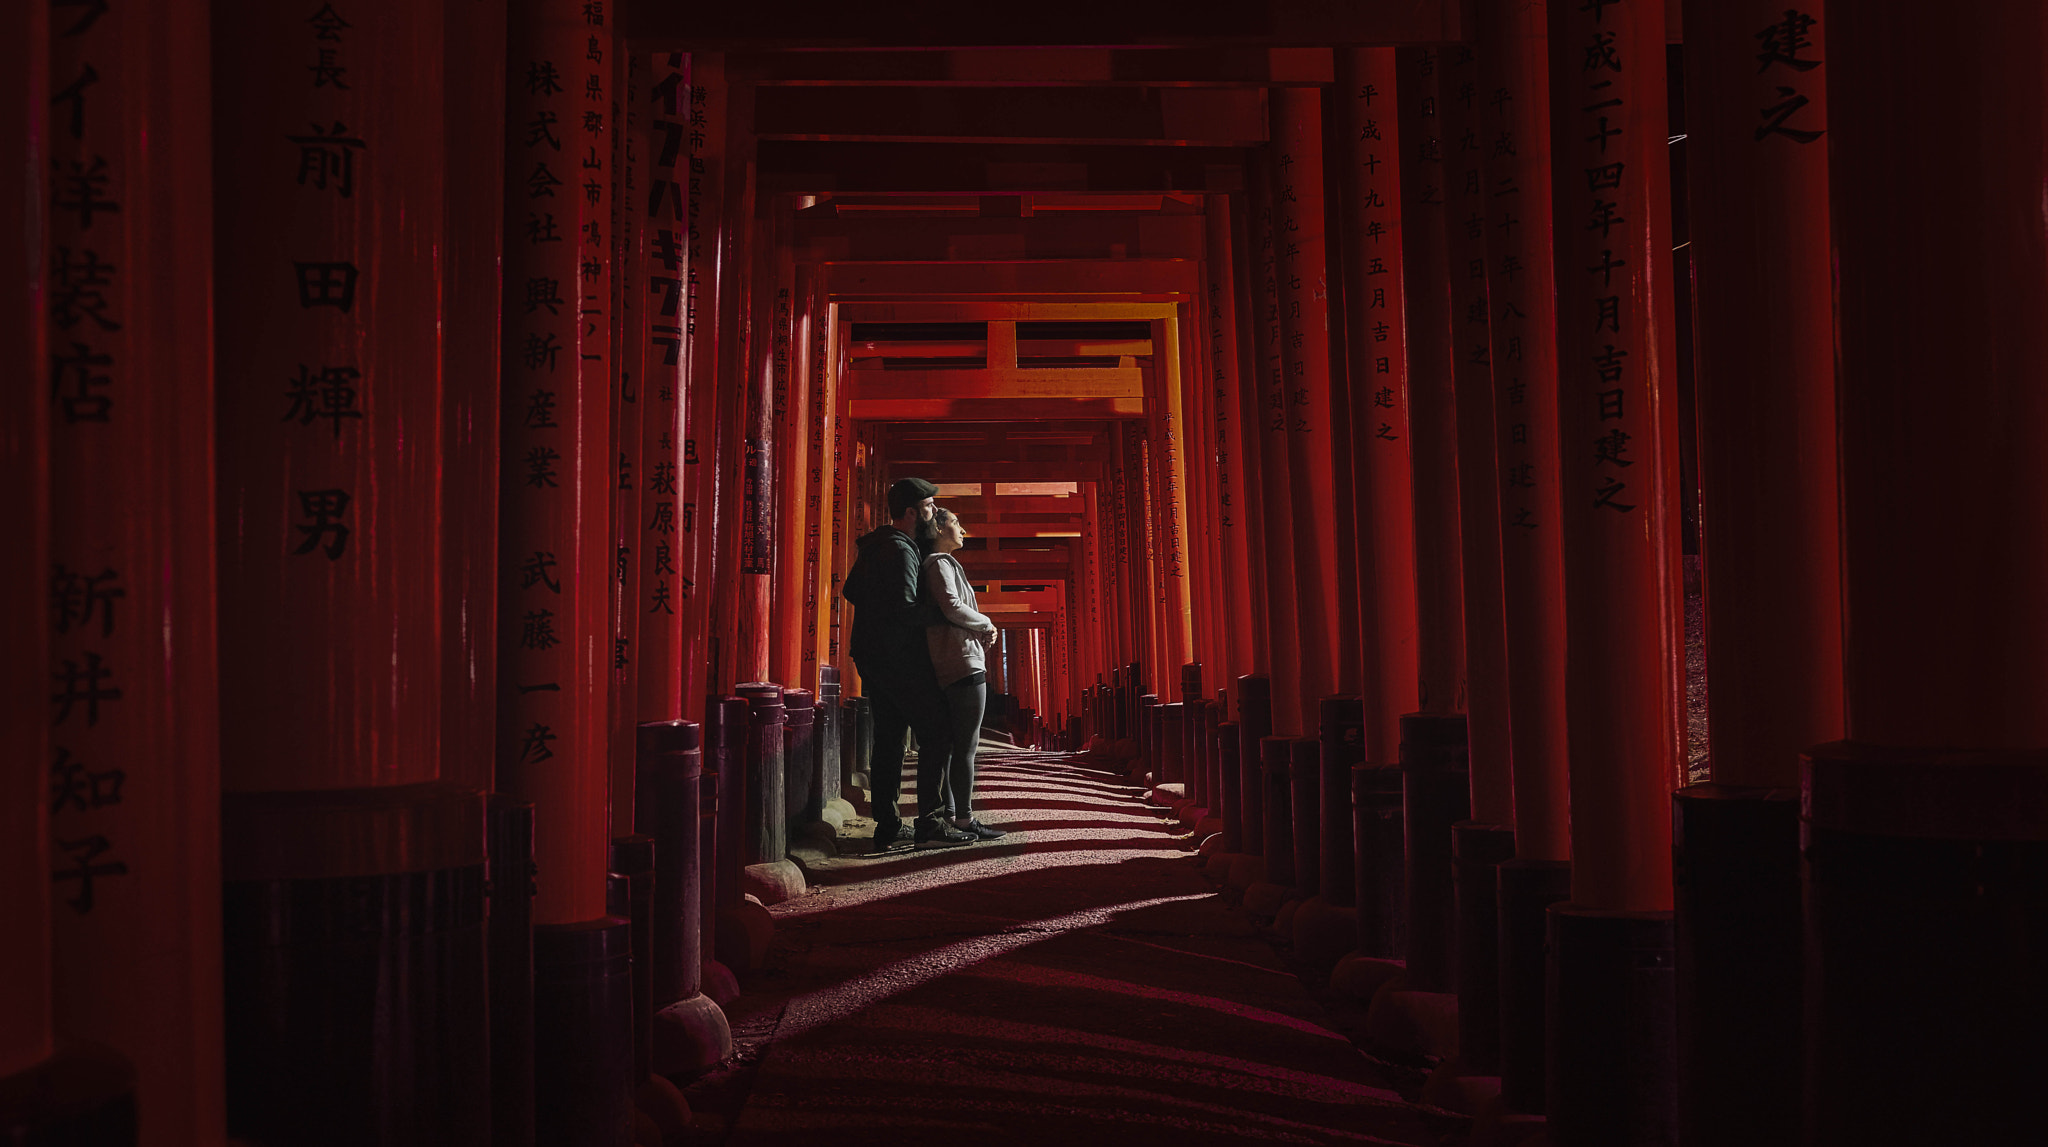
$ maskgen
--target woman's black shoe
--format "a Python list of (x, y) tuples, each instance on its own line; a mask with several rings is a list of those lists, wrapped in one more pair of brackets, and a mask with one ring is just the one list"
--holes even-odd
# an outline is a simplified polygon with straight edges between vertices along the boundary
[(973, 835), (976, 839), (984, 841), (999, 839), (1007, 835), (1006, 831), (992, 827), (977, 819), (971, 819), (968, 825), (959, 830)]
[(953, 827), (948, 821), (927, 818), (918, 822), (915, 831), (915, 841), (920, 844), (929, 843), (950, 845), (974, 842), (978, 837)]

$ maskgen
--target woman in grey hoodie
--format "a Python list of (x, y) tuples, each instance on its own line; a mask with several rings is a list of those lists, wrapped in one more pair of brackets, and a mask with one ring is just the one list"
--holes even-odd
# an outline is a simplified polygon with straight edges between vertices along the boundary
[(927, 639), (931, 660), (950, 715), (952, 734), (951, 751), (945, 763), (947, 795), (953, 826), (982, 840), (994, 840), (1007, 834), (973, 817), (971, 800), (975, 771), (975, 755), (986, 702), (985, 651), (996, 643), (997, 628), (989, 618), (978, 611), (975, 593), (964, 568), (952, 554), (963, 546), (966, 532), (956, 513), (939, 506), (933, 518), (938, 531), (936, 550), (923, 560), (921, 575), (925, 594), (938, 607), (946, 622), (927, 627)]

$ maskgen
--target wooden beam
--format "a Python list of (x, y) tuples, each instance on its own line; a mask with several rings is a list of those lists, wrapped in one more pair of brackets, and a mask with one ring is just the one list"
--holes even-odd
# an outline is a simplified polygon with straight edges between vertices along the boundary
[(954, 86), (945, 88), (806, 85), (757, 87), (755, 131), (758, 139), (876, 141), (981, 142), (1237, 147), (1256, 146), (1268, 139), (1264, 91), (1246, 88), (1199, 88)]
[(910, 399), (1144, 399), (1142, 371), (1135, 368), (1011, 369), (905, 370), (853, 370), (845, 373), (846, 392), (857, 405), (865, 400)]
[(1194, 48), (1108, 48), (1092, 47), (938, 52), (918, 51), (840, 53), (745, 51), (727, 57), (727, 76), (764, 85), (808, 85), (949, 86), (965, 83), (997, 83), (1016, 86), (1266, 87), (1278, 84), (1322, 84), (1334, 81), (1333, 57), (1329, 48), (1279, 49), (1238, 43)]
[(875, 193), (1019, 194), (1046, 191), (1089, 192), (1235, 192), (1244, 187), (1243, 168), (1254, 152), (1250, 148), (1206, 146), (1142, 147), (1101, 144), (874, 142), (765, 139), (757, 143), (758, 187), (763, 202), (775, 194), (812, 195), (838, 192)]
[[(825, 264), (827, 291), (836, 302), (904, 300), (943, 295), (982, 295), (1014, 300), (1021, 296), (1135, 296), (1160, 301), (1193, 296), (1199, 289), (1200, 264), (1192, 260), (1123, 259), (1117, 260), (1021, 262), (886, 262)], [(914, 321), (945, 321), (933, 317)]]
[(1034, 399), (878, 399), (854, 399), (850, 404), (850, 417), (855, 420), (914, 421), (986, 420), (1004, 418), (1027, 421), (1049, 418), (1089, 417), (1111, 419), (1134, 419), (1144, 417), (1143, 398), (1112, 398), (1090, 399), (1062, 398)]
[[(981, 341), (871, 342), (849, 343), (848, 352), (854, 369), (871, 370), (885, 369), (877, 365), (864, 365), (885, 359), (962, 358), (985, 357), (989, 352), (989, 343)], [(1148, 340), (1029, 340), (1016, 343), (1016, 354), (1020, 360), (1033, 358), (1148, 357), (1154, 352), (1153, 344)]]
[(827, 261), (1155, 258), (1202, 259), (1203, 225), (1200, 215), (1058, 212), (1021, 218), (860, 216), (797, 218), (794, 242), (798, 262)]
[(851, 300), (839, 303), (842, 322), (947, 322), (978, 321), (1146, 321), (1175, 315), (1177, 305), (1169, 301), (980, 300), (892, 301)]
[(1459, 20), (1461, 5), (1450, 0), (1404, 0), (1398, 3), (1334, 3), (1324, 0), (1040, 0), (1025, 9), (1006, 5), (962, 6), (949, 0), (896, 0), (890, 4), (849, 5), (840, 0), (789, 0), (773, 5), (725, 4), (648, 4), (616, 6), (623, 32), (641, 50), (837, 48), (997, 48), (1022, 57), (1032, 48), (1107, 45), (1215, 46), (1250, 45), (1387, 45), (1436, 43), (1464, 39)]

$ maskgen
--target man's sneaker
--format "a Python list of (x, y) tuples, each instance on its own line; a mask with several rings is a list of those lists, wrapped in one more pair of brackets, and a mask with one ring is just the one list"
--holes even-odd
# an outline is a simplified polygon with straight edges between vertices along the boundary
[(972, 834), (959, 830), (946, 821), (927, 818), (918, 822), (915, 831), (915, 841), (920, 844), (928, 843), (950, 845), (969, 843), (979, 839)]
[(873, 840), (872, 849), (876, 854), (913, 842), (913, 831), (910, 825), (900, 821), (892, 825), (877, 824)]
[(959, 830), (973, 835), (976, 839), (984, 841), (999, 839), (1007, 835), (1005, 831), (988, 825), (978, 819), (970, 819), (969, 823)]

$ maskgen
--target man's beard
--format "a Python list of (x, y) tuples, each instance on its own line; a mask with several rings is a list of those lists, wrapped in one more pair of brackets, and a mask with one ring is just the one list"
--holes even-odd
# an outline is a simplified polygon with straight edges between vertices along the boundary
[(935, 551), (939, 535), (939, 531), (934, 519), (920, 519), (916, 524), (912, 537), (921, 555), (928, 555)]

